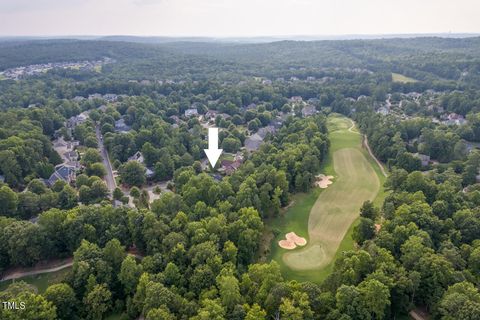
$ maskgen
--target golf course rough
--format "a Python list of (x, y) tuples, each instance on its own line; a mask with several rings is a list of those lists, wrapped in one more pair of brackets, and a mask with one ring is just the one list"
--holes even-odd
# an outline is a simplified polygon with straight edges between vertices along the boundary
[(361, 150), (361, 136), (356, 132), (349, 130), (350, 120), (343, 117), (336, 117), (329, 119), (330, 138), (331, 142), (330, 159), (334, 171), (335, 183), (322, 191), (311, 209), (308, 220), (308, 244), (304, 247), (283, 253), (282, 259), (286, 266), (293, 270), (298, 271), (319, 269), (329, 264), (333, 259), (338, 248), (350, 226), (358, 217), (360, 208), (365, 200), (374, 200), (380, 188), (380, 181), (371, 164)]

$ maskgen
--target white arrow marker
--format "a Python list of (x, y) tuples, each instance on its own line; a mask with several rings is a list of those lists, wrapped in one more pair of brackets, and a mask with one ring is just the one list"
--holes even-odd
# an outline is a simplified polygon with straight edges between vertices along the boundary
[(218, 128), (209, 128), (208, 131), (208, 149), (204, 149), (204, 151), (212, 167), (213, 169), (223, 151), (223, 149), (218, 149)]

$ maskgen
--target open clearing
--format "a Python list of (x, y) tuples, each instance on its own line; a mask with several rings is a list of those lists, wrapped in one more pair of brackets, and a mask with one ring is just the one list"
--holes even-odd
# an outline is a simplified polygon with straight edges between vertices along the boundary
[[(343, 251), (354, 249), (354, 244), (351, 235), (354, 225), (358, 222), (359, 209), (365, 200), (374, 200), (375, 205), (381, 205), (386, 194), (381, 186), (385, 179), (377, 163), (362, 146), (362, 137), (354, 127), (350, 119), (339, 115), (331, 115), (328, 119), (329, 136), (331, 143), (329, 153), (321, 173), (334, 176), (333, 184), (329, 185), (326, 189), (315, 188), (307, 194), (298, 194), (293, 197), (294, 203), (281, 217), (267, 222), (267, 229), (275, 234), (275, 239), (271, 243), (269, 258), (279, 262), (283, 274), (286, 278), (301, 281), (321, 282), (331, 271), (336, 257)], [(282, 249), (278, 246), (278, 241), (284, 238), (286, 233), (292, 231), (307, 239), (307, 245), (290, 251)]]
[(392, 80), (393, 82), (404, 83), (413, 83), (418, 82), (417, 80), (406, 76), (401, 74), (396, 73), (392, 73)]

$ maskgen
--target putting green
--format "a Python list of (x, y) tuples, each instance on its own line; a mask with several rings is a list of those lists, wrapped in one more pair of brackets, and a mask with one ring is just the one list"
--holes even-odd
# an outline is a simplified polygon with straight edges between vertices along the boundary
[(286, 266), (295, 271), (302, 271), (318, 269), (326, 266), (330, 263), (351, 225), (358, 217), (360, 208), (365, 200), (374, 200), (380, 189), (380, 181), (371, 164), (361, 150), (361, 140), (359, 134), (349, 129), (351, 126), (347, 118), (330, 118), (331, 159), (333, 163), (334, 177), (333, 184), (321, 192), (310, 211), (308, 222), (308, 244), (303, 248), (283, 253), (282, 259)]

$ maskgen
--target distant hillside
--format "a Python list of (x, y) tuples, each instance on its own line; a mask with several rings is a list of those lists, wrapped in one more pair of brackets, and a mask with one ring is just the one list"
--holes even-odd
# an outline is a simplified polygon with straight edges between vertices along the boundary
[(389, 75), (393, 72), (420, 80), (457, 81), (467, 73), (470, 78), (480, 79), (480, 37), (460, 38), (447, 38), (433, 37), (360, 40), (288, 41), (280, 41), (265, 43), (242, 43), (220, 42), (205, 38), (203, 42), (193, 42), (194, 38), (182, 38), (186, 41), (172, 41), (177, 38), (154, 37), (144, 38), (121, 36), (113, 36), (98, 40), (48, 40), (0, 42), (0, 70), (13, 67), (38, 63), (101, 59), (107, 57), (116, 59), (117, 63), (106, 70), (111, 77), (127, 79), (152, 79), (164, 77), (206, 79), (228, 73), (233, 77), (237, 75), (255, 75), (268, 77), (287, 76), (290, 71), (308, 69), (320, 72), (323, 68), (365, 69)]

